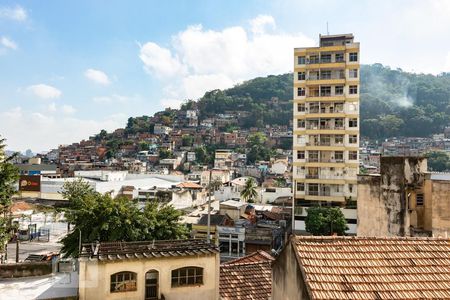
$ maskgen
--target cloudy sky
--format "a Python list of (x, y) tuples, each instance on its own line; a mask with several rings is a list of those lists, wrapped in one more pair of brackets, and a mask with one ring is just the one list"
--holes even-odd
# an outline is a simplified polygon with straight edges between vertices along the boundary
[(319, 33), (325, 34), (328, 21), (330, 34), (354, 32), (357, 41), (361, 42), (362, 63), (380, 63), (409, 71), (437, 74), (450, 71), (450, 1), (438, 0), (334, 1), (330, 0), (300, 1), (287, 0), (271, 1), (248, 0), (200, 1), (106, 1), (87, 0), (67, 1), (4, 1), (0, 1), (0, 135), (7, 138), (8, 148), (23, 151), (30, 148), (34, 151), (43, 151), (83, 139), (104, 129), (110, 131), (119, 127), (124, 127), (129, 116), (150, 115), (166, 106), (176, 107), (186, 99), (196, 99), (211, 89), (231, 87), (235, 84), (254, 77), (291, 72), (293, 47), (316, 46)]

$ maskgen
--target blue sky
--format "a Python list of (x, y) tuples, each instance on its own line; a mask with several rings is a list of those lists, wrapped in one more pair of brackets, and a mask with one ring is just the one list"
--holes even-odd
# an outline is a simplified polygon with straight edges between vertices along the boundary
[(124, 126), (129, 116), (149, 115), (168, 106), (176, 107), (186, 98), (196, 99), (209, 89), (230, 87), (239, 82), (258, 76), (292, 71), (292, 47), (315, 46), (319, 33), (326, 34), (326, 21), (331, 34), (353, 32), (357, 41), (361, 42), (362, 63), (379, 62), (392, 67), (412, 71), (438, 74), (450, 70), (450, 1), (440, 0), (420, 1), (404, 0), (382, 1), (189, 1), (56, 1), (0, 1), (0, 134), (8, 139), (8, 148), (23, 151), (30, 148), (34, 151), (43, 151), (86, 138), (104, 128), (109, 131)]

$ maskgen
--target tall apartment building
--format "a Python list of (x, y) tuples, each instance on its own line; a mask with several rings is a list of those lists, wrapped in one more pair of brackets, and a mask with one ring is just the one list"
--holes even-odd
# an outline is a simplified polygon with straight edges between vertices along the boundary
[(304, 230), (305, 208), (316, 204), (342, 207), (350, 228), (349, 233), (356, 233), (356, 208), (349, 209), (349, 203), (356, 201), (357, 193), (357, 175), (359, 167), (358, 153), (359, 147), (359, 98), (360, 70), (359, 43), (355, 42), (352, 34), (321, 36), (319, 47), (294, 48), (294, 124), (293, 155), (294, 209), (295, 219), (294, 226), (296, 230)]

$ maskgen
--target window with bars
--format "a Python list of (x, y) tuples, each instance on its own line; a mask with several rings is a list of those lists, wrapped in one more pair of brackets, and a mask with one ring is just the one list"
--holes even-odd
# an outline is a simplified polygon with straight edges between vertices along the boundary
[(297, 76), (298, 74), (298, 80), (300, 81), (305, 80), (305, 76), (306, 78), (305, 73), (306, 72), (298, 72)]
[(203, 268), (197, 267), (183, 267), (185, 268), (181, 268), (174, 270), (172, 270), (171, 282), (171, 286), (173, 287), (177, 287), (191, 285), (199, 285), (203, 284)]
[(297, 90), (297, 95), (300, 96), (305, 96), (305, 88), (300, 88), (300, 86)]
[(137, 273), (131, 272), (120, 272), (111, 275), (110, 290), (110, 292), (121, 292), (136, 291), (137, 289)]
[(357, 62), (358, 60), (358, 53), (350, 53), (349, 56), (349, 61), (352, 62)]
[(420, 193), (421, 194), (417, 194), (416, 197), (416, 206), (423, 206), (424, 204), (424, 194)]
[(349, 87), (349, 94), (358, 94), (358, 86), (354, 85), (350, 86)]

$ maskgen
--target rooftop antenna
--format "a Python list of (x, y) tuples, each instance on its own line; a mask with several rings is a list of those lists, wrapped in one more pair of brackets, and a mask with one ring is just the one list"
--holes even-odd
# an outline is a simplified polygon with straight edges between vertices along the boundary
[(329, 33), (328, 20), (326, 23), (327, 31), (327, 35), (329, 35)]

